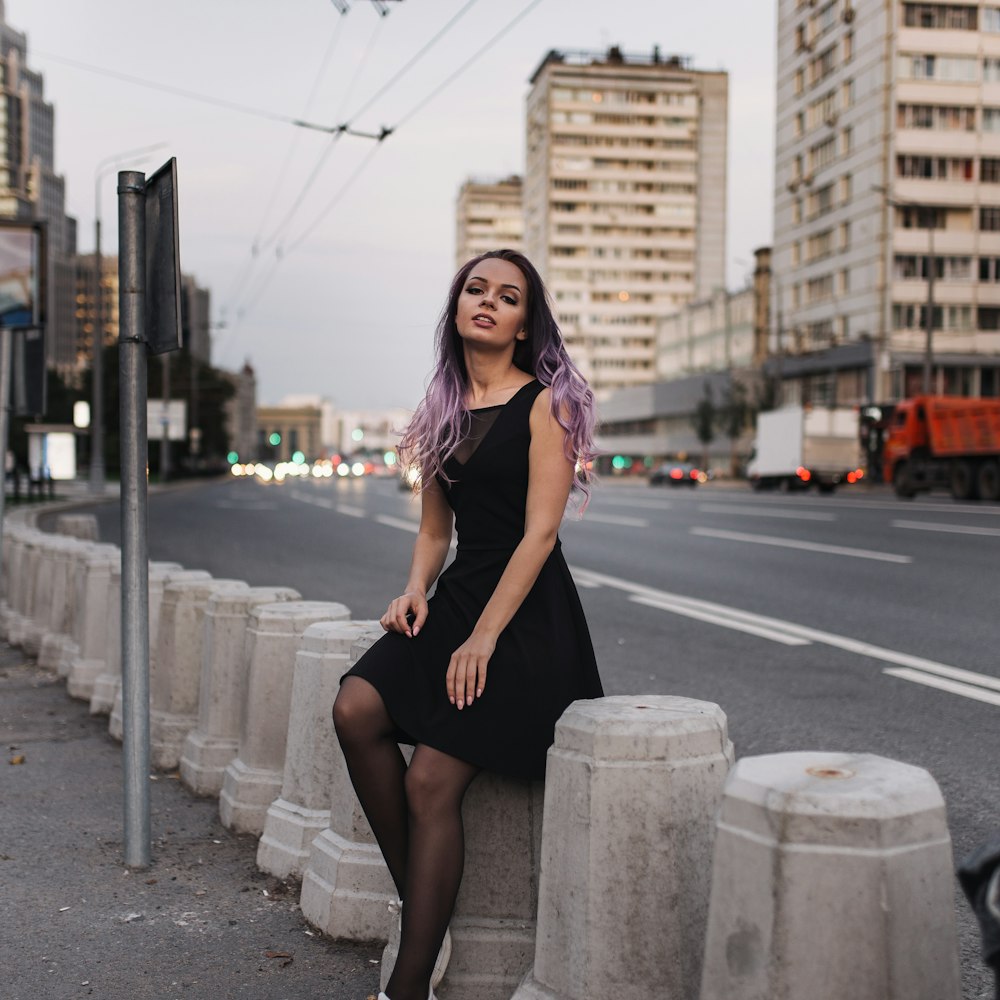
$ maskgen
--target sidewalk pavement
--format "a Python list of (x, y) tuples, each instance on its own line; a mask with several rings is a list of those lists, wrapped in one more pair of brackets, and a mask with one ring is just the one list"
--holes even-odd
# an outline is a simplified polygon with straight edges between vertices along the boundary
[(152, 775), (152, 865), (148, 870), (131, 871), (123, 864), (122, 761), (120, 746), (107, 735), (107, 717), (90, 717), (87, 704), (67, 697), (64, 681), (0, 643), (0, 892), (0, 996), (5, 1000), (244, 1000), (375, 1000), (381, 947), (333, 943), (308, 926), (298, 908), (298, 886), (263, 874), (255, 866), (257, 838), (230, 834), (219, 822), (217, 800), (194, 798), (173, 773)]

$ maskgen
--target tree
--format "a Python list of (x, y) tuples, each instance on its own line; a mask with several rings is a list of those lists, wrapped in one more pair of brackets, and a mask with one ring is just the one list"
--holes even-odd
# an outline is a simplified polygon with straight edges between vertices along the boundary
[(722, 404), (718, 416), (718, 421), (725, 435), (730, 441), (730, 472), (735, 478), (740, 472), (737, 451), (737, 442), (752, 419), (752, 409), (748, 399), (746, 386), (740, 381), (731, 377), (725, 392)]
[(715, 426), (717, 418), (717, 412), (710, 383), (706, 380), (703, 385), (703, 395), (696, 407), (691, 419), (692, 426), (699, 441), (702, 445), (702, 468), (707, 471), (708, 465), (708, 449), (715, 436)]

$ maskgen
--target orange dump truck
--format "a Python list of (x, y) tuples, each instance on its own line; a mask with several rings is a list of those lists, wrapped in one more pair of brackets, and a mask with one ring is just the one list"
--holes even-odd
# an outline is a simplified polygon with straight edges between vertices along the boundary
[(920, 396), (896, 404), (884, 448), (884, 470), (886, 481), (893, 483), (897, 496), (908, 497), (937, 486), (946, 486), (956, 499), (1000, 500), (1000, 399)]

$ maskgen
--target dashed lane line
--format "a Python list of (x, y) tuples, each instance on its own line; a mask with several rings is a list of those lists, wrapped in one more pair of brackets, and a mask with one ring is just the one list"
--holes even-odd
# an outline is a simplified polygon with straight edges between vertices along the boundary
[(705, 503), (698, 506), (698, 510), (703, 512), (731, 514), (739, 516), (746, 516), (793, 519), (815, 521), (832, 522), (837, 519), (835, 514), (807, 511), (768, 509), (757, 509), (735, 505)]
[(749, 543), (796, 549), (834, 555), (900, 564), (908, 564), (914, 562), (912, 557), (849, 547), (764, 535), (760, 535), (698, 527), (689, 529), (692, 535)]
[(375, 515), (375, 521), (383, 525), (414, 533), (419, 532), (419, 522), (407, 520), (386, 515)]
[(347, 516), (358, 518), (363, 518), (367, 517), (367, 513), (364, 509), (344, 504), (338, 504), (335, 508), (337, 512)]
[(588, 511), (584, 516), (584, 520), (588, 522), (595, 522), (627, 527), (644, 528), (649, 528), (649, 521), (641, 518), (635, 518), (624, 516), (599, 514)]
[(929, 522), (902, 520), (894, 520), (890, 522), (892, 527), (914, 530), (996, 537), (1000, 537), (1000, 528), (979, 527), (964, 525), (940, 524)]
[(728, 606), (668, 592), (599, 572), (572, 567), (574, 578), (588, 583), (592, 586), (605, 586), (625, 592), (634, 602), (702, 620), (722, 619), (713, 623), (733, 628), (738, 624), (753, 626), (761, 637), (781, 642), (777, 635), (789, 638), (826, 645), (867, 658), (893, 664), (885, 673), (907, 680), (914, 680), (952, 693), (972, 697), (966, 689), (976, 692), (977, 700), (993, 703), (994, 697), (1000, 698), (1000, 679), (910, 654), (878, 646), (867, 642)]
[(1000, 706), (1000, 694), (972, 685), (949, 680), (944, 678), (926, 674), (921, 671), (907, 668), (886, 668), (883, 673), (929, 687), (955, 694), (990, 704)]

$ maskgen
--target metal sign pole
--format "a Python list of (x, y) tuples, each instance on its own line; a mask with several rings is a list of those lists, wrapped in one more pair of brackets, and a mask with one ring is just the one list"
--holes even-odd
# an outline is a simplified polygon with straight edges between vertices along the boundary
[(119, 374), (121, 439), (122, 637), (125, 864), (135, 868), (149, 867), (151, 851), (149, 770), (150, 766), (147, 457), (146, 401), (147, 397), (146, 282), (146, 193), (145, 174), (137, 171), (123, 171), (118, 174), (119, 216)]

